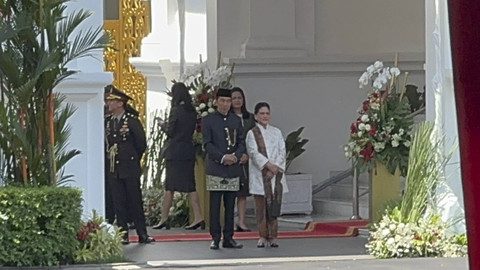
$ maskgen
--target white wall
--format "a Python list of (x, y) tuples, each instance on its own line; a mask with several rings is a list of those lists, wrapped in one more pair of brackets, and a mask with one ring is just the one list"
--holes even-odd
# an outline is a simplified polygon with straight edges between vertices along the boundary
[[(243, 59), (232, 59), (237, 68), (234, 84), (239, 86), (246, 92), (247, 108), (253, 112), (253, 108), (258, 101), (266, 101), (271, 104), (272, 114), (271, 123), (281, 129), (285, 136), (290, 132), (301, 127), (306, 126), (301, 136), (310, 140), (306, 146), (307, 151), (291, 164), (290, 172), (312, 173), (314, 184), (327, 179), (330, 172), (347, 169), (350, 165), (343, 152), (343, 145), (347, 143), (350, 125), (358, 115), (356, 111), (366, 96), (366, 91), (358, 88), (358, 79), (365, 69), (376, 59), (383, 60), (388, 65), (392, 65), (390, 54), (385, 55), (372, 55), (371, 61), (362, 60), (351, 56), (343, 56), (347, 59), (336, 58), (338, 62), (330, 62), (322, 60), (291, 59), (279, 60), (263, 60), (251, 61)], [(424, 59), (422, 55), (403, 55), (406, 60), (400, 68), (411, 73), (409, 82), (423, 87), (424, 82), (423, 67)]]
[[(304, 20), (308, 20), (310, 15), (298, 9), (300, 7), (309, 7), (313, 5), (315, 9), (313, 26), (314, 30), (314, 52), (316, 56), (342, 54), (359, 55), (383, 53), (406, 52), (418, 53), (425, 52), (425, 6), (424, 1), (414, 0), (364, 0), (360, 1), (342, 0), (296, 0), (297, 6), (297, 11), (296, 25), (305, 28)], [(223, 57), (236, 58), (241, 57), (242, 45), (250, 37), (250, 0), (212, 0), (207, 2), (211, 9), (206, 12), (216, 12), (217, 20), (208, 25), (210, 32), (212, 27), (216, 27), (217, 40), (208, 40), (209, 45), (215, 42), (218, 46), (217, 50), (222, 51)], [(297, 38), (302, 39), (302, 29), (297, 29)], [(263, 13), (268, 16), (268, 9)]]
[[(250, 20), (249, 22), (250, 14), (250, 1), (244, 1), (226, 0), (216, 1), (217, 0), (211, 2), (217, 2), (217, 9), (215, 10), (217, 18), (217, 24), (214, 26), (217, 27), (217, 38), (218, 50), (226, 57), (240, 57), (242, 52), (241, 46), (249, 38)], [(216, 51), (210, 52), (209, 50), (209, 57), (216, 57)], [(210, 45), (211, 40), (209, 40)]]
[(315, 8), (316, 12), (316, 54), (342, 54), (347, 52), (353, 54), (365, 54), (391, 52), (425, 52), (425, 6), (424, 1), (414, 0), (364, 0), (360, 1), (342, 0), (317, 0)]
[[(358, 79), (367, 66), (376, 60), (393, 61), (395, 52), (399, 52), (400, 67), (411, 72), (409, 82), (418, 85), (421, 89), (425, 84), (423, 68), (425, 48), (425, 32), (424, 27), (425, 9), (423, 1), (413, 0), (398, 1), (390, 0), (373, 0), (357, 1), (335, 0), (296, 0), (294, 7), (295, 19), (289, 18), (289, 30), (294, 29), (298, 41), (305, 44), (306, 58), (283, 58), (281, 54), (273, 58), (244, 58), (244, 46), (250, 37), (250, 31), (256, 27), (251, 23), (267, 20), (273, 15), (268, 9), (251, 14), (252, 2), (265, 0), (210, 0), (206, 2), (208, 58), (212, 68), (216, 61), (216, 55), (219, 50), (232, 63), (236, 63), (234, 83), (246, 91), (249, 109), (252, 110), (256, 102), (266, 100), (272, 104), (272, 123), (282, 129), (285, 135), (301, 126), (306, 126), (302, 136), (311, 139), (306, 148), (307, 152), (292, 164), (291, 170), (313, 173), (315, 183), (328, 178), (330, 171), (346, 169), (349, 165), (343, 153), (342, 146), (348, 141), (349, 125), (356, 117), (356, 110), (365, 97), (365, 93), (358, 88)], [(280, 4), (288, 14), (292, 14), (290, 3), (281, 0)], [(198, 46), (195, 42), (186, 40), (186, 48)], [(168, 36), (162, 35), (164, 40), (175, 40)], [(166, 65), (162, 65), (162, 72), (166, 74)], [(263, 24), (262, 33), (269, 33)], [(272, 29), (272, 33), (278, 33), (278, 29)], [(155, 44), (146, 42), (145, 47)], [(151, 5), (161, 2), (153, 0)], [(158, 102), (149, 101), (153, 106)], [(270, 18), (278, 21), (278, 16)], [(154, 20), (163, 19), (158, 17), (154, 16)], [(264, 47), (268, 50), (268, 44)], [(149, 83), (149, 89), (153, 86)]]
[[(295, 1), (295, 19), (290, 21), (295, 24), (295, 35), (300, 42), (304, 43), (307, 57), (292, 57), (270, 54), (265, 54), (265, 58), (242, 56), (242, 47), (250, 36), (250, 29), (256, 29), (252, 22), (261, 20), (252, 20), (251, 1), (222, 0), (211, 6), (216, 12), (216, 20), (208, 25), (210, 31), (215, 31), (217, 39), (209, 41), (209, 46), (215, 46), (229, 62), (236, 64), (234, 84), (245, 89), (249, 109), (252, 110), (257, 101), (266, 101), (272, 104), (272, 123), (282, 129), (284, 136), (301, 126), (305, 126), (303, 137), (310, 139), (306, 147), (307, 151), (292, 164), (291, 171), (301, 171), (313, 174), (313, 182), (317, 183), (328, 178), (331, 171), (347, 169), (350, 164), (344, 156), (342, 147), (348, 140), (349, 124), (357, 118), (356, 110), (367, 95), (363, 90), (358, 89), (358, 79), (367, 66), (377, 60), (387, 61), (391, 67), (395, 52), (399, 52), (399, 68), (410, 72), (408, 83), (416, 84), (421, 90), (425, 84), (423, 65), (425, 61), (425, 7), (423, 1), (413, 0), (400, 1), (384, 0), (349, 1), (345, 0), (307, 0)], [(279, 19), (266, 9), (255, 14), (263, 14), (262, 20)], [(308, 32), (314, 36), (309, 46)], [(310, 8), (314, 9), (313, 15), (306, 11)], [(276, 43), (271, 48), (278, 47)]]

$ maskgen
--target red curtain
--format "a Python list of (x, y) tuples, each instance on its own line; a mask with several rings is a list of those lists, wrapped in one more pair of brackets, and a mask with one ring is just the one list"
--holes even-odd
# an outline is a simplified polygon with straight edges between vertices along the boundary
[(480, 145), (480, 1), (462, 0), (448, 0), (452, 57), (453, 65), (454, 86), (457, 114), (462, 178), (469, 252), (469, 264), (471, 270), (480, 270)]

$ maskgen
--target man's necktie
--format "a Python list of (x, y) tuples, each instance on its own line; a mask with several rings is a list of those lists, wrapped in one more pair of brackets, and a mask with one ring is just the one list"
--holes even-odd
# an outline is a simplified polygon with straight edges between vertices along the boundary
[(114, 130), (117, 130), (118, 128), (118, 118), (114, 117), (113, 126)]

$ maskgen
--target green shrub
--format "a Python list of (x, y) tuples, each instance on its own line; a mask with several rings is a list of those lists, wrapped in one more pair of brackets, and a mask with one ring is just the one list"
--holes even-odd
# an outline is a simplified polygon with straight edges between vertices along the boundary
[(81, 210), (81, 191), (75, 188), (63, 187), (38, 187), (34, 188), (0, 187), (0, 266), (39, 266), (65, 264), (71, 261), (72, 255), (78, 244), (76, 234), (80, 224)]
[(74, 254), (74, 263), (103, 263), (122, 262), (126, 260), (123, 256), (123, 249), (121, 243), (123, 232), (121, 232), (119, 227), (106, 223), (103, 218), (94, 211), (91, 219), (81, 224), (77, 234), (77, 238), (79, 241), (78, 247)]

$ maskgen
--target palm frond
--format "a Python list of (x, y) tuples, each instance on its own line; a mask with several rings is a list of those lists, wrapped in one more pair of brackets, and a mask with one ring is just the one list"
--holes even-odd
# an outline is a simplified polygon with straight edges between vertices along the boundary
[[(72, 60), (91, 55), (92, 50), (104, 48), (108, 42), (108, 36), (102, 33), (101, 28), (77, 31), (78, 27), (90, 16), (90, 12), (82, 10), (66, 15), (67, 0), (0, 0), (0, 13), (4, 15), (0, 21), (0, 73), (2, 77), (2, 101), (8, 101), (0, 107), (0, 174), (22, 184), (24, 180), (20, 174), (20, 160), (27, 163), (22, 172), (27, 171), (29, 183), (35, 185), (49, 185), (55, 183), (55, 175), (59, 176), (60, 182), (66, 181), (72, 177), (63, 175), (64, 165), (80, 152), (76, 150), (68, 150), (68, 141), (71, 131), (67, 121), (75, 111), (73, 105), (63, 105), (64, 97), (55, 96), (54, 119), (50, 119), (46, 112), (50, 93), (58, 84), (76, 72), (68, 68), (67, 64)], [(50, 136), (48, 127), (52, 120), (54, 124), (54, 136)], [(55, 142), (53, 146), (48, 142), (54, 137)], [(21, 111), (21, 118), (17, 115)]]
[(109, 40), (109, 35), (103, 31), (100, 27), (92, 30), (91, 27), (88, 31), (84, 32), (80, 31), (79, 35), (76, 36), (74, 40), (69, 47), (67, 54), (64, 61), (65, 64), (69, 63), (71, 60), (80, 58), (92, 55), (90, 54), (93, 50), (105, 48), (108, 44)]

